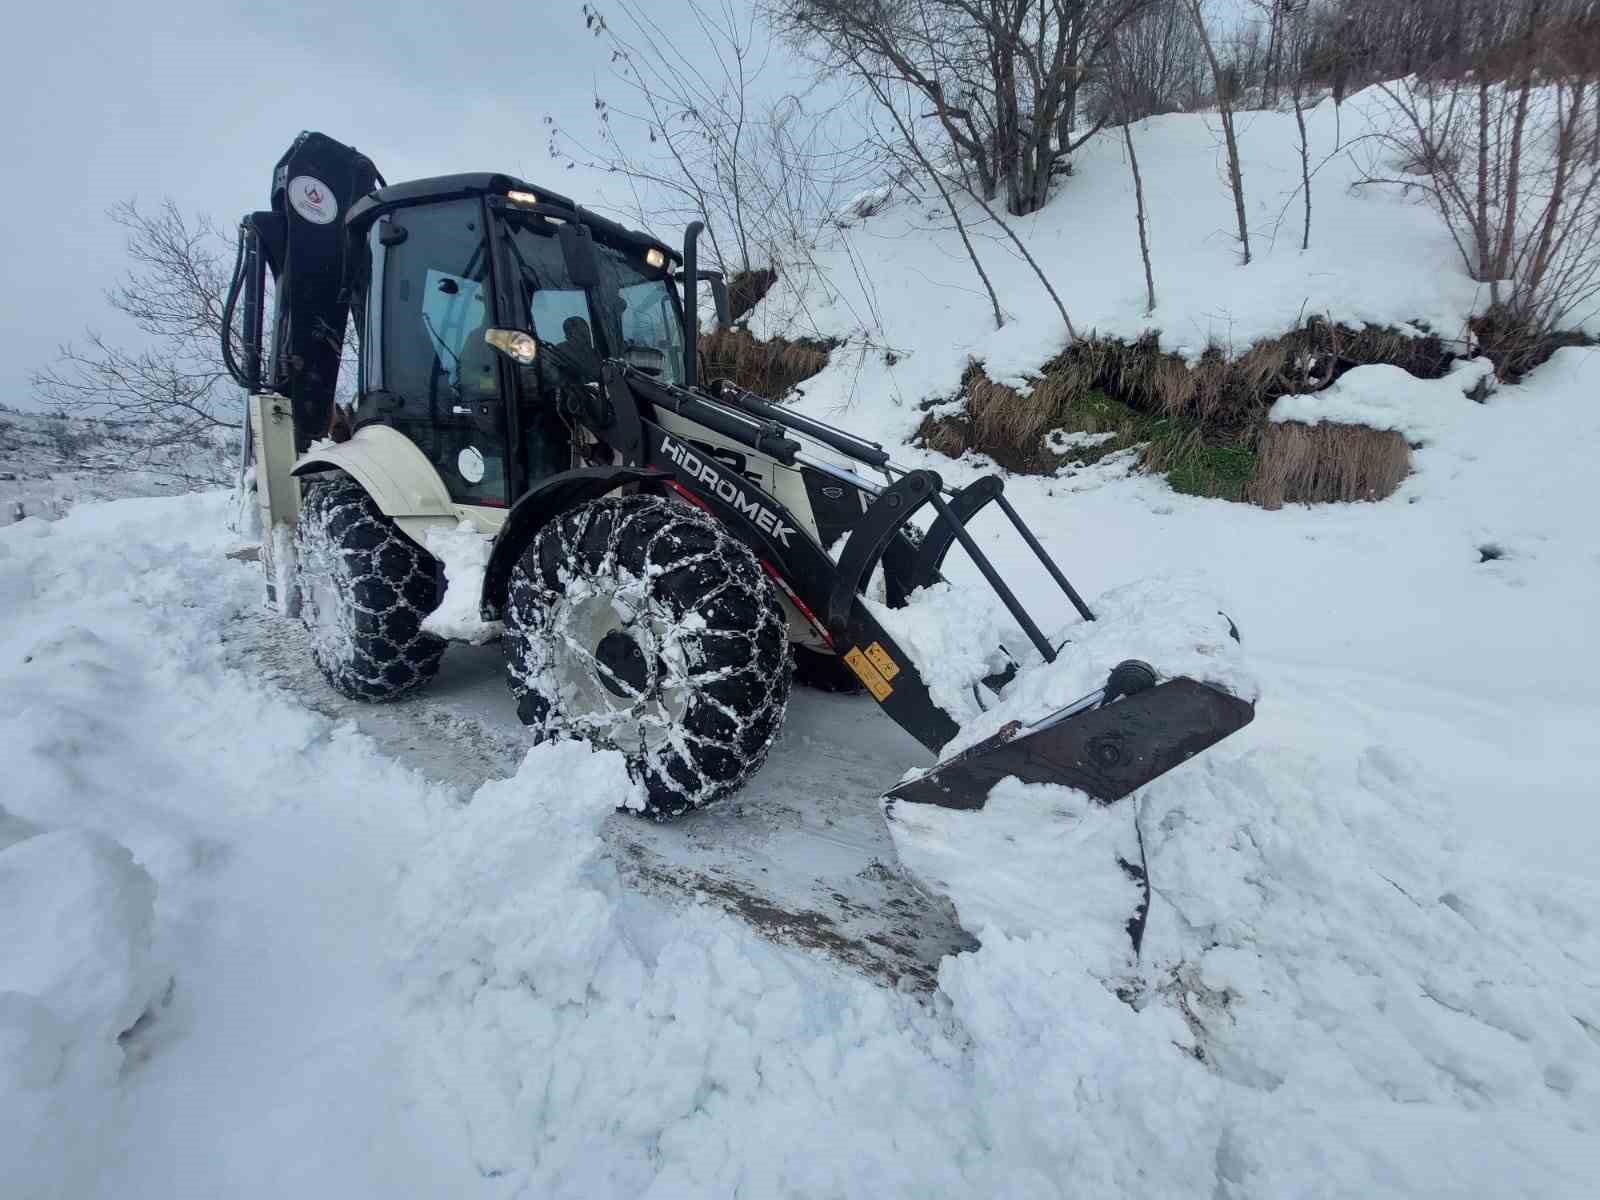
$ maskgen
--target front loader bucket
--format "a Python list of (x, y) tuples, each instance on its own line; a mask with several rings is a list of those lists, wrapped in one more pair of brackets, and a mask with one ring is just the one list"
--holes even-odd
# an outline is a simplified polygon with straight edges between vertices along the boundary
[[(889, 800), (931, 804), (957, 809), (982, 809), (993, 785), (1011, 775), (1025, 782), (1061, 784), (1082, 791), (1108, 806), (1247, 725), (1254, 717), (1254, 705), (1214, 686), (1185, 677), (1154, 684), (1154, 671), (1132, 662), (1114, 670), (1108, 686), (1030, 725), (1015, 723), (886, 793)], [(1131, 668), (1148, 681), (1119, 687), (1119, 674), (1126, 677)]]

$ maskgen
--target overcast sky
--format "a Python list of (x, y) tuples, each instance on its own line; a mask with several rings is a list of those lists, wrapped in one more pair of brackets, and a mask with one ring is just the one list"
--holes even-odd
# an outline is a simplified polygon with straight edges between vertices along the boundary
[(28, 372), (51, 361), (58, 345), (92, 326), (111, 337), (125, 333), (102, 294), (124, 269), (122, 232), (105, 217), (110, 204), (125, 197), (152, 206), (170, 196), (186, 213), (206, 212), (229, 230), (243, 212), (267, 206), (272, 166), (301, 130), (314, 129), (361, 148), (391, 181), (466, 170), (504, 170), (584, 200), (596, 199), (605, 182), (560, 169), (546, 156), (543, 118), (547, 111), (573, 128), (591, 129), (593, 82), (606, 71), (606, 54), (585, 29), (578, 0), (541, 0), (523, 5), (423, 3), (416, 0), (334, 3), (149, 0), (122, 5), (47, 1), (13, 13), (6, 70), (0, 74), (0, 110), (7, 113), (0, 157), (0, 252), (6, 296), (0, 335), (0, 403), (28, 405)]

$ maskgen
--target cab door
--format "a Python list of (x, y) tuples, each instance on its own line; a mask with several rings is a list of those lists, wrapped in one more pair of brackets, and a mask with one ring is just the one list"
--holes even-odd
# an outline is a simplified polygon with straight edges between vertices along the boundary
[(511, 501), (509, 435), (500, 357), (483, 339), (495, 321), (484, 207), (478, 197), (402, 208), (376, 221), (369, 234), (372, 268), (363, 355), (363, 391), (358, 423), (385, 422), (410, 438), (434, 464), (453, 499), (460, 503), (504, 507)]

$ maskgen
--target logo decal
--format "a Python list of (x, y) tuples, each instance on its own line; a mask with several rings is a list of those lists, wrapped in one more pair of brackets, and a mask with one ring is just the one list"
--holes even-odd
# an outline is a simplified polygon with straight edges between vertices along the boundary
[(299, 215), (318, 226), (332, 223), (338, 217), (338, 205), (331, 188), (315, 177), (302, 175), (290, 180), (287, 191), (290, 204)]
[(668, 437), (663, 437), (662, 451), (684, 471), (707, 485), (718, 497), (752, 522), (786, 548), (790, 547), (789, 536), (797, 531), (793, 528), (784, 524), (776, 514), (758, 501), (750, 497), (720, 471), (687, 447)]

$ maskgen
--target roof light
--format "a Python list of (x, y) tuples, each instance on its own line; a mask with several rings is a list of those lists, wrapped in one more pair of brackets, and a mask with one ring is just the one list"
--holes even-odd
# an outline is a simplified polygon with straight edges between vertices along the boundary
[(511, 190), (506, 193), (507, 200), (516, 204), (531, 206), (539, 204), (539, 197), (534, 192), (522, 190)]
[(528, 332), (494, 328), (484, 331), (484, 340), (491, 346), (501, 351), (518, 363), (524, 365), (534, 363), (537, 353), (537, 342)]
[(666, 265), (666, 257), (663, 251), (657, 248), (648, 248), (645, 255), (645, 261), (650, 268), (660, 269)]

